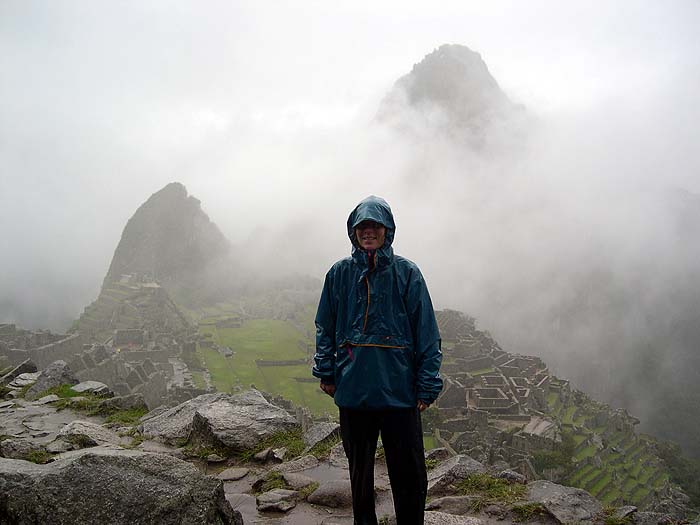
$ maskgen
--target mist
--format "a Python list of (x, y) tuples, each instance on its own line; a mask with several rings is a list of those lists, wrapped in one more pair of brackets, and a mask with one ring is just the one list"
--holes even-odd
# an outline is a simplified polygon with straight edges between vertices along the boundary
[[(685, 285), (698, 275), (698, 247), (689, 241), (698, 226), (687, 218), (700, 204), (700, 158), (695, 143), (700, 131), (700, 51), (697, 36), (700, 8), (696, 2), (559, 3), (555, 2), (443, 3), (431, 9), (422, 3), (312, 2), (287, 7), (273, 2), (124, 3), (4, 1), (0, 6), (0, 183), (0, 221), (4, 231), (0, 264), (0, 322), (64, 331), (97, 294), (126, 221), (147, 197), (172, 180), (182, 182), (229, 239), (242, 260), (253, 258), (260, 273), (273, 277), (297, 273), (321, 278), (333, 262), (351, 252), (344, 224), (355, 203), (370, 194), (382, 195), (391, 204), (398, 224), (394, 250), (420, 264), (437, 308), (456, 308), (470, 314), (509, 351), (542, 355), (554, 370), (579, 386), (599, 390), (643, 417), (651, 400), (646, 393), (620, 391), (618, 370), (638, 348), (660, 343), (652, 335), (687, 317), (696, 304)], [(377, 108), (396, 80), (442, 43), (461, 43), (480, 53), (509, 99), (524, 107), (523, 114), (484, 129), (477, 147), (464, 129), (440, 132), (441, 115), (406, 114), (415, 132), (407, 133), (376, 121)], [(671, 347), (658, 350), (665, 367), (673, 362)]]

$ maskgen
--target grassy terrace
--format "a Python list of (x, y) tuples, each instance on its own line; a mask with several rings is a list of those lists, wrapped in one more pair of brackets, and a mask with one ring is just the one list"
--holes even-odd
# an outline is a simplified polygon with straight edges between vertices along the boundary
[(495, 369), (492, 367), (488, 368), (480, 369), (473, 371), (469, 373), (473, 376), (477, 376), (489, 374), (495, 372)]
[(577, 407), (573, 405), (568, 407), (567, 407), (563, 415), (562, 419), (562, 423), (566, 425), (573, 425), (574, 421), (573, 422), (574, 413), (576, 412), (577, 408)]
[(576, 462), (578, 462), (588, 457), (594, 456), (596, 452), (596, 447), (592, 445), (584, 448), (574, 454), (574, 458)]
[(221, 346), (229, 346), (234, 352), (234, 356), (228, 359), (213, 349), (199, 348), (198, 352), (210, 373), (213, 384), (218, 391), (229, 392), (238, 387), (246, 388), (253, 384), (264, 391), (279, 395), (299, 405), (305, 406), (317, 414), (337, 414), (333, 400), (321, 392), (316, 382), (306, 383), (296, 381), (294, 377), (311, 378), (310, 365), (278, 366), (257, 367), (255, 360), (294, 360), (307, 358), (306, 352), (301, 347), (300, 343), (306, 344), (306, 338), (289, 322), (278, 320), (258, 319), (244, 322), (240, 328), (218, 328), (213, 324), (206, 324), (206, 319), (200, 325), (200, 333), (211, 334), (214, 342)]
[(612, 480), (612, 475), (608, 470), (604, 476), (600, 479), (590, 488), (589, 492), (594, 496), (598, 497), (601, 493), (607, 486)]

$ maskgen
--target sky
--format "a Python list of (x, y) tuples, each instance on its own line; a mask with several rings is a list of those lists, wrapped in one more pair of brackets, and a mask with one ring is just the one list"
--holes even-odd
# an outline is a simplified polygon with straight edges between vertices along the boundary
[[(0, 1), (0, 219), (3, 235), (0, 263), (0, 320), (34, 328), (65, 329), (98, 292), (125, 223), (139, 205), (168, 182), (181, 181), (236, 247), (254, 248), (267, 266), (291, 268), (320, 278), (333, 261), (349, 252), (344, 223), (351, 208), (367, 194), (381, 194), (393, 205), (398, 224), (396, 249), (421, 264), (437, 305), (469, 310), (494, 329), (511, 321), (498, 310), (515, 295), (531, 291), (544, 276), (629, 238), (631, 248), (614, 255), (624, 261), (636, 255), (639, 247), (664, 237), (666, 216), (655, 218), (640, 202), (620, 203), (619, 195), (631, 192), (654, 194), (679, 188), (700, 194), (699, 161), (695, 148), (700, 113), (696, 94), (700, 88), (699, 9), (698, 2), (504, 2), (331, 2)], [(525, 106), (532, 124), (493, 133), (491, 150), (480, 153), (438, 140), (411, 141), (372, 123), (381, 100), (398, 78), (442, 43), (459, 43), (479, 52), (509, 99)]]

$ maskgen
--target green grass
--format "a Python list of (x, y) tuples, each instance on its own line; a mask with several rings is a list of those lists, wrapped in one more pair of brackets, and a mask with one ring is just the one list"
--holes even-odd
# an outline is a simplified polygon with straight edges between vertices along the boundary
[(612, 476), (608, 471), (604, 476), (593, 485), (589, 491), (593, 495), (597, 497), (606, 486), (611, 482)]
[(340, 435), (333, 435), (323, 440), (312, 447), (309, 451), (309, 453), (319, 459), (326, 459), (330, 456), (330, 452), (332, 448), (338, 444), (341, 440)]
[[(54, 394), (63, 399), (67, 398), (76, 397), (84, 397), (85, 393), (76, 392), (72, 388), (73, 385), (68, 384), (64, 384), (59, 386), (48, 389), (39, 394), (38, 397), (39, 398)], [(93, 396), (94, 394), (88, 393), (89, 396)]]
[(577, 446), (587, 439), (588, 436), (584, 434), (575, 434), (573, 437), (574, 442), (576, 446)]
[(601, 502), (607, 505), (611, 505), (615, 503), (621, 495), (619, 489), (612, 487), (603, 494), (600, 497)]
[(625, 525), (631, 523), (632, 519), (630, 515), (623, 518), (619, 518), (615, 517), (616, 508), (611, 506), (607, 506), (603, 509), (602, 516), (604, 525)]
[(485, 375), (491, 373), (492, 373), (496, 370), (492, 367), (488, 367), (490, 368), (485, 368), (476, 370), (469, 372), (472, 376), (476, 376)]
[(279, 432), (265, 439), (258, 443), (255, 448), (241, 452), (237, 455), (244, 461), (250, 461), (254, 455), (268, 448), (274, 449), (283, 447), (287, 449), (287, 454), (285, 459), (291, 459), (299, 456), (305, 448), (305, 445), (302, 438), (302, 433), (300, 428), (289, 431)]
[(596, 452), (596, 447), (592, 445), (584, 448), (574, 454), (574, 458), (577, 462), (582, 460), (588, 457), (594, 456)]
[(565, 412), (562, 418), (562, 423), (570, 425), (573, 425), (573, 416), (577, 409), (578, 408), (574, 405), (567, 407)]
[(476, 495), (488, 500), (497, 501), (503, 503), (512, 503), (524, 497), (527, 491), (526, 486), (518, 483), (510, 483), (504, 479), (496, 478), (487, 474), (471, 474), (456, 484), (457, 493), (463, 495)]
[(335, 415), (337, 411), (332, 399), (320, 390), (317, 383), (303, 383), (295, 381), (293, 377), (311, 377), (311, 365), (258, 367), (254, 360), (293, 360), (306, 358), (308, 354), (301, 348), (300, 343), (306, 345), (309, 341), (290, 323), (285, 321), (257, 319), (245, 322), (240, 328), (224, 328), (218, 329), (212, 325), (200, 325), (200, 333), (211, 333), (215, 342), (221, 346), (228, 346), (235, 352), (233, 357), (227, 358), (212, 349), (200, 348), (198, 352), (210, 373), (213, 384), (217, 391), (226, 392), (234, 391), (237, 387), (247, 388), (252, 384), (264, 391), (284, 397), (299, 405), (307, 407), (316, 415), (330, 414)]
[(203, 389), (202, 390), (206, 388), (206, 383), (204, 379), (204, 375), (203, 372), (196, 371), (192, 371), (191, 373), (193, 382), (196, 388), (201, 389)]
[(631, 500), (633, 504), (640, 504), (649, 493), (649, 489), (645, 487), (640, 486), (631, 496)]
[(536, 518), (548, 515), (546, 508), (540, 503), (535, 503), (533, 502), (520, 505), (514, 505), (511, 509), (514, 515), (514, 522), (526, 522)]
[(427, 450), (431, 450), (435, 448), (438, 448), (439, 445), (436, 439), (433, 435), (423, 435), (423, 442), (424, 448), (427, 452)]
[(38, 464), (46, 464), (52, 460), (52, 455), (44, 450), (31, 450), (22, 458), (28, 461)]
[(118, 410), (109, 414), (105, 422), (112, 424), (117, 424), (125, 426), (133, 426), (139, 423), (140, 418), (144, 416), (149, 411), (146, 407), (137, 408), (125, 410)]
[(578, 486), (581, 481), (594, 467), (590, 464), (586, 464), (571, 475), (568, 479), (568, 484)]

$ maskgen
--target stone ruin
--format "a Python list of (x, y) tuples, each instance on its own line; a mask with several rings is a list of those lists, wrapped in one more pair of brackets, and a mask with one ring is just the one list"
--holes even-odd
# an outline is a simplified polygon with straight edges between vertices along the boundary
[(96, 301), (87, 307), (76, 324), (76, 331), (63, 335), (22, 330), (8, 324), (0, 326), (0, 354), (5, 356), (5, 365), (16, 365), (29, 359), (40, 369), (59, 359), (65, 361), (80, 380), (95, 380), (105, 383), (118, 395), (141, 393), (150, 409), (162, 405), (174, 405), (212, 390), (208, 373), (201, 371), (206, 388), (196, 388), (188, 364), (196, 349), (198, 333), (162, 287), (141, 277), (129, 275), (104, 287)]
[[(477, 330), (473, 319), (459, 312), (444, 310), (436, 313), (443, 342), (444, 357), (441, 372), (444, 379), (444, 388), (436, 403), (437, 415), (430, 418), (433, 432), (439, 444), (457, 453), (465, 453), (480, 461), (490, 463), (504, 461), (515, 466), (523, 475), (538, 478), (544, 475), (557, 480), (558, 471), (537, 472), (533, 465), (533, 455), (557, 451), (562, 444), (562, 431), (576, 435), (575, 452), (577, 469), (568, 481), (594, 492), (612, 494), (609, 503), (624, 503), (632, 495), (637, 505), (652, 506), (669, 494), (671, 486), (659, 459), (654, 454), (653, 447), (634, 432), (639, 421), (624, 410), (593, 402), (583, 393), (572, 389), (568, 381), (553, 376), (541, 358), (510, 353), (503, 350), (488, 332)], [(626, 465), (640, 456), (651, 474), (641, 475)], [(628, 492), (616, 491), (615, 484), (632, 487)], [(565, 413), (560, 413), (551, 407), (566, 407)]]

